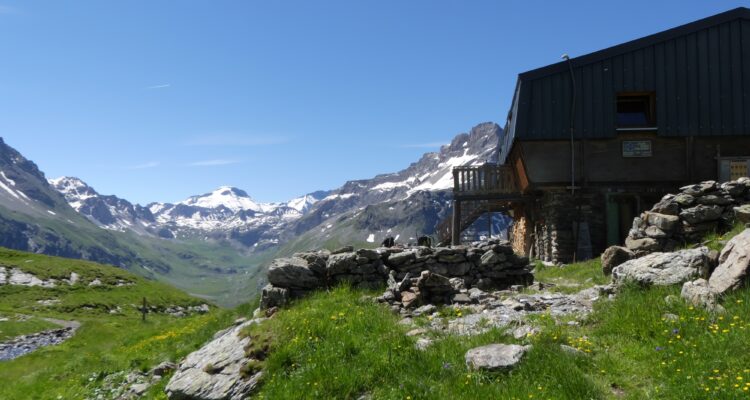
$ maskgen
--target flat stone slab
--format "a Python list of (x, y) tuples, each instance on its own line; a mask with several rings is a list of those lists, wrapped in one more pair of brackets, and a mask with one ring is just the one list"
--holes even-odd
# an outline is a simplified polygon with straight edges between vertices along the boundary
[(471, 349), (465, 355), (467, 367), (472, 370), (478, 370), (495, 371), (509, 369), (513, 367), (520, 362), (522, 358), (531, 347), (530, 345), (524, 346), (512, 344), (492, 344)]

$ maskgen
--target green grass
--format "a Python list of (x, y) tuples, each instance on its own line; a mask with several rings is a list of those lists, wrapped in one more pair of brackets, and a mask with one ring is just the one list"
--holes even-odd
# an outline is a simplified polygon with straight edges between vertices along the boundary
[(606, 284), (610, 282), (610, 278), (602, 274), (601, 260), (598, 258), (582, 262), (561, 266), (545, 266), (541, 262), (537, 262), (534, 272), (535, 277), (535, 281), (547, 283), (551, 283), (555, 285), (551, 290), (567, 293), (574, 293), (593, 286)]
[[(15, 360), (0, 362), (0, 399), (68, 399), (93, 398), (94, 391), (108, 374), (122, 371), (147, 370), (165, 360), (177, 361), (210, 340), (215, 332), (228, 326), (239, 315), (249, 315), (248, 305), (234, 310), (224, 310), (213, 307), (208, 314), (180, 318), (161, 313), (150, 313), (144, 323), (137, 308), (145, 296), (149, 305), (159, 307), (196, 305), (205, 302), (167, 285), (148, 280), (121, 269), (88, 262), (0, 249), (0, 265), (22, 269), (44, 278), (56, 278), (69, 277), (74, 270), (85, 283), (94, 278), (111, 283), (124, 280), (133, 285), (117, 287), (107, 285), (90, 287), (86, 284), (69, 285), (61, 284), (54, 288), (27, 287), (0, 285), (0, 315), (11, 318), (22, 314), (32, 318), (23, 322), (14, 321), (0, 322), (0, 337), (34, 332), (51, 328), (41, 317), (80, 321), (81, 325), (74, 337), (59, 345), (44, 347)], [(163, 380), (150, 390), (148, 398), (165, 398), (163, 390), (167, 380)], [(59, 303), (43, 307), (38, 300), (58, 299)]]
[(0, 314), (0, 318), (7, 318), (7, 321), (0, 321), (0, 341), (4, 341), (15, 337), (21, 335), (38, 332), (46, 330), (58, 328), (60, 326), (36, 317), (29, 317), (22, 315), (4, 314), (6, 315)]
[[(722, 298), (726, 313), (720, 315), (690, 306), (679, 298), (680, 286), (644, 288), (626, 285), (613, 301), (604, 299), (595, 304), (594, 312), (577, 325), (561, 323), (545, 313), (533, 318), (541, 333), (517, 341), (498, 328), (474, 337), (460, 337), (429, 332), (436, 343), (423, 352), (414, 348), (415, 338), (404, 335), (411, 328), (398, 324), (399, 317), (368, 299), (371, 293), (340, 287), (299, 300), (281, 311), (273, 318), (245, 331), (263, 350), (270, 349), (270, 356), (251, 368), (265, 368), (266, 373), (258, 398), (271, 399), (347, 399), (370, 393), (375, 399), (464, 399), (487, 398), (518, 399), (742, 399), (750, 397), (750, 354), (746, 350), (750, 335), (750, 289), (741, 289)], [(519, 366), (509, 372), (487, 373), (469, 371), (463, 363), (467, 349), (490, 343), (528, 343), (534, 346)], [(536, 280), (556, 284), (552, 291), (573, 292), (611, 281), (601, 271), (599, 259), (558, 267), (536, 266)], [(737, 227), (730, 232), (705, 238), (717, 249), (745, 227)], [(440, 312), (447, 318), (458, 316), (456, 311), (446, 306)], [(562, 344), (577, 348), (577, 354), (563, 351)]]
[(720, 251), (728, 241), (746, 229), (745, 224), (738, 223), (733, 226), (733, 228), (727, 232), (723, 233), (714, 232), (710, 233), (704, 237), (703, 243), (708, 247), (713, 250)]

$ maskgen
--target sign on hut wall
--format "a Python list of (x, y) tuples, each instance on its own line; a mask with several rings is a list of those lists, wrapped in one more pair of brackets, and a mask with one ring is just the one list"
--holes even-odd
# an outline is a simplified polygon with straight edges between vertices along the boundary
[(652, 157), (652, 144), (651, 140), (628, 140), (622, 142), (622, 153), (623, 157)]

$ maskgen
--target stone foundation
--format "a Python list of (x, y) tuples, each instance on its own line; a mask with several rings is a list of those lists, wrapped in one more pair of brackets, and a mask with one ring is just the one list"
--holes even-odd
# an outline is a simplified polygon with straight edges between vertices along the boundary
[[(534, 223), (527, 228), (525, 220), (520, 221), (519, 231), (525, 229), (532, 228), (529, 252), (536, 258), (547, 262), (568, 263), (577, 260), (583, 260), (599, 255), (606, 247), (606, 235), (604, 195), (597, 193), (583, 193), (572, 196), (570, 192), (559, 191), (555, 192), (546, 192), (533, 207)], [(515, 240), (521, 236), (514, 236)]]

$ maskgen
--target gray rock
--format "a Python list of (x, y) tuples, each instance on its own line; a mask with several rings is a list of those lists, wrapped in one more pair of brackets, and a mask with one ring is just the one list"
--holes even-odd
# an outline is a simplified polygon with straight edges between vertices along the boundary
[(364, 257), (371, 261), (379, 260), (380, 259), (380, 255), (377, 251), (370, 249), (360, 249), (355, 252), (359, 256)]
[(289, 300), (290, 295), (288, 289), (274, 286), (272, 284), (268, 284), (262, 289), (260, 305), (261, 309), (268, 309), (272, 307), (280, 307), (286, 304)]
[(711, 290), (707, 281), (701, 278), (691, 282), (689, 281), (684, 283), (681, 292), (681, 297), (693, 305), (710, 309), (716, 308), (716, 293)]
[(408, 251), (404, 251), (399, 253), (391, 254), (387, 260), (387, 264), (394, 267), (400, 267), (409, 264), (413, 263), (416, 259), (417, 251), (415, 250), (410, 250)]
[(354, 250), (353, 246), (346, 246), (339, 248), (332, 251), (331, 252), (332, 255), (338, 254), (342, 253), (353, 252)]
[(494, 371), (508, 369), (513, 367), (520, 362), (522, 358), (531, 347), (512, 344), (511, 345), (501, 344), (492, 344), (471, 349), (465, 354), (465, 360), (468, 368), (472, 370), (479, 370)]
[(689, 185), (680, 188), (680, 191), (684, 193), (692, 196), (696, 196), (706, 194), (706, 193), (715, 191), (719, 188), (717, 182), (713, 181), (705, 181), (698, 184)]
[(431, 314), (437, 311), (437, 307), (436, 306), (431, 304), (429, 304), (419, 307), (412, 312), (413, 316), (427, 315)]
[(605, 250), (601, 257), (602, 271), (605, 275), (610, 275), (613, 268), (623, 263), (635, 258), (635, 254), (627, 248), (619, 246), (611, 246)]
[(716, 205), (699, 205), (682, 210), (679, 215), (682, 220), (690, 224), (698, 224), (710, 221), (714, 221), (720, 218), (723, 212), (723, 207)]
[(447, 277), (427, 271), (422, 271), (416, 283), (417, 287), (425, 289), (432, 292), (453, 292), (453, 287), (450, 281)]
[(705, 195), (697, 198), (696, 201), (698, 204), (709, 205), (718, 205), (722, 206), (727, 205), (732, 203), (732, 197), (719, 196), (710, 194), (709, 195)]
[(662, 230), (655, 226), (649, 226), (645, 231), (646, 236), (656, 239), (662, 239), (667, 237), (669, 235)]
[(694, 204), (695, 199), (692, 195), (682, 193), (675, 196), (674, 201), (682, 207), (688, 207)]
[(625, 244), (627, 248), (631, 250), (637, 254), (646, 253), (659, 250), (660, 247), (658, 242), (655, 239), (651, 238), (634, 239), (629, 236), (626, 239)]
[(295, 257), (290, 258), (283, 258), (277, 259), (272, 262), (267, 274), (268, 279), (270, 283), (277, 287), (303, 289), (312, 289), (320, 286), (321, 282), (308, 267), (307, 261), (301, 258)]
[(656, 227), (663, 231), (671, 231), (678, 227), (680, 219), (677, 215), (669, 215), (653, 212), (646, 212), (648, 225), (649, 224)]
[(239, 333), (246, 327), (261, 321), (256, 319), (228, 329), (200, 349), (188, 355), (180, 364), (177, 370), (170, 380), (165, 389), (170, 399), (238, 400), (246, 398), (256, 387), (262, 375), (261, 371), (247, 378), (242, 378), (241, 369), (247, 361), (244, 348), (250, 343), (250, 337), (240, 337)]
[(705, 274), (709, 267), (708, 250), (705, 246), (697, 249), (690, 249), (669, 253), (653, 253), (640, 258), (628, 261), (614, 268), (612, 272), (613, 281), (617, 286), (629, 281), (634, 281), (644, 286), (657, 285), (669, 285), (680, 284)]
[(461, 278), (450, 278), (449, 281), (454, 290), (454, 291), (458, 292), (466, 289), (465, 280)]
[(415, 344), (415, 347), (417, 350), (424, 351), (428, 348), (434, 343), (432, 339), (424, 337), (419, 337), (421, 338), (418, 338)]
[(506, 256), (501, 253), (497, 253), (491, 250), (487, 250), (481, 257), (480, 261), (481, 265), (485, 265), (486, 266), (498, 264), (506, 261)]
[(719, 258), (719, 264), (709, 278), (709, 287), (718, 294), (723, 294), (728, 291), (737, 289), (743, 286), (747, 282), (748, 272), (750, 272), (750, 229), (746, 229), (730, 240), (721, 252)]
[(464, 293), (455, 293), (452, 298), (452, 302), (458, 304), (468, 304), (472, 302), (472, 301), (468, 294)]
[(326, 272), (329, 276), (350, 273), (358, 264), (356, 254), (351, 252), (340, 253), (332, 254), (328, 259), (326, 267)]
[(656, 213), (668, 215), (677, 215), (679, 212), (679, 205), (674, 199), (674, 195), (666, 195), (662, 200), (657, 203), (652, 207), (652, 211)]
[(744, 223), (750, 223), (750, 204), (745, 204), (738, 207), (734, 207), (733, 210), (737, 221)]

